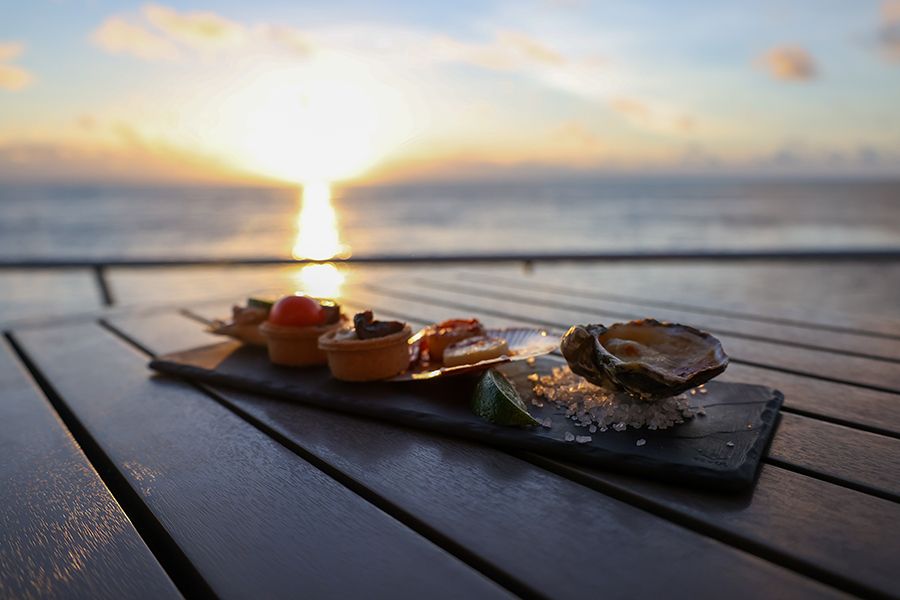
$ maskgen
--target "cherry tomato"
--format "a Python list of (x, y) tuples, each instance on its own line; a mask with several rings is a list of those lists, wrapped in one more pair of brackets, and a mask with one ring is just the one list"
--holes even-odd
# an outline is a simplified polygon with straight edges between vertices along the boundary
[(274, 304), (269, 314), (268, 320), (275, 325), (299, 327), (318, 325), (323, 323), (326, 316), (319, 302), (309, 297), (296, 295), (283, 297)]

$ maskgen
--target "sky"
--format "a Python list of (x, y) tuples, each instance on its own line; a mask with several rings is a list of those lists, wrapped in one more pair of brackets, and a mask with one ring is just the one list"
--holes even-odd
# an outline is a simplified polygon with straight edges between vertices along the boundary
[(143, 3), (64, 0), (0, 1), (0, 182), (293, 183), (328, 181), (373, 182), (538, 179), (616, 175), (897, 176), (900, 169), (900, 0), (877, 2), (835, 0), (735, 2), (705, 0), (626, 2), (554, 0), (424, 2), (394, 1)]

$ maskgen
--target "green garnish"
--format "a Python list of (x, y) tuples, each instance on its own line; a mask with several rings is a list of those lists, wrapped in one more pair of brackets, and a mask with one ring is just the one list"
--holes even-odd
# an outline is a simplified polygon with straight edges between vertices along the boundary
[(471, 407), (475, 414), (490, 422), (503, 425), (539, 425), (540, 423), (530, 415), (525, 404), (513, 385), (503, 374), (498, 371), (491, 369), (484, 374), (476, 385)]

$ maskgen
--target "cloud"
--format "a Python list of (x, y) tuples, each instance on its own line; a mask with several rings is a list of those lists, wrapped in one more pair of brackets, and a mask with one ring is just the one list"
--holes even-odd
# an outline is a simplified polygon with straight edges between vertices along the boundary
[(632, 123), (646, 129), (662, 132), (688, 133), (696, 129), (696, 122), (694, 118), (688, 115), (678, 113), (663, 107), (652, 107), (644, 102), (633, 98), (620, 96), (610, 99), (609, 106), (616, 112), (624, 116)]
[(478, 43), (462, 41), (445, 35), (435, 36), (432, 41), (436, 56), (443, 60), (466, 63), (492, 70), (516, 70), (533, 66), (551, 67), (564, 65), (567, 61), (562, 54), (538, 40), (520, 32), (510, 31), (498, 31), (490, 42)]
[(4, 62), (12, 60), (18, 57), (24, 51), (24, 47), (21, 43), (15, 42), (2, 42), (0, 45), (0, 62)]
[(241, 45), (246, 38), (246, 30), (242, 25), (211, 12), (204, 11), (180, 13), (173, 9), (160, 5), (150, 4), (143, 7), (142, 12), (145, 18), (154, 26), (168, 37), (193, 48), (200, 50), (212, 50)]
[(83, 137), (68, 137), (64, 135), (34, 135), (0, 141), (0, 181), (14, 182), (23, 181), (58, 182), (69, 183), (73, 182), (172, 183), (262, 183), (266, 181), (204, 152), (145, 136), (129, 123), (120, 121), (102, 122), (89, 115), (92, 130), (102, 130), (110, 135)]
[(304, 57), (310, 55), (314, 49), (314, 45), (306, 35), (300, 31), (292, 27), (281, 25), (264, 24), (255, 28), (253, 32), (255, 36), (268, 41), (288, 51), (289, 53)]
[(118, 54), (128, 54), (147, 61), (174, 60), (189, 55), (192, 51), (206, 55), (242, 48), (273, 46), (294, 56), (308, 56), (314, 49), (313, 43), (304, 33), (292, 27), (273, 24), (263, 24), (252, 27), (232, 21), (213, 12), (179, 12), (171, 8), (155, 4), (149, 4), (142, 7), (140, 16), (134, 17), (110, 16), (90, 37), (96, 45), (111, 53)]
[(17, 91), (23, 89), (31, 84), (34, 80), (33, 75), (27, 70), (21, 67), (5, 63), (20, 56), (24, 50), (24, 46), (20, 43), (16, 42), (0, 42), (0, 88), (10, 91)]
[(900, 63), (900, 0), (892, 0), (883, 2), (881, 10), (881, 23), (878, 32), (878, 42), (882, 53), (886, 59), (892, 62)]
[(757, 63), (775, 79), (785, 81), (806, 81), (815, 78), (818, 70), (812, 57), (807, 51), (799, 47), (791, 46), (782, 46), (773, 48), (759, 58)]
[(149, 31), (142, 26), (133, 24), (120, 17), (114, 16), (106, 19), (97, 30), (91, 34), (91, 40), (99, 47), (113, 54), (126, 54), (148, 61), (171, 60), (177, 59), (180, 55), (178, 48), (169, 40)]
[(14, 65), (0, 64), (0, 88), (12, 91), (17, 91), (22, 89), (31, 84), (34, 78), (28, 71), (20, 67)]

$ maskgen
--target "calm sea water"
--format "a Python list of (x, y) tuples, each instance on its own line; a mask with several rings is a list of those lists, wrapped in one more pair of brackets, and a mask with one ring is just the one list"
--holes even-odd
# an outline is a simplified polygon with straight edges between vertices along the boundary
[[(572, 252), (683, 249), (838, 248), (900, 247), (900, 182), (749, 182), (653, 180), (588, 183), (426, 185), (335, 189), (332, 196), (340, 242), (351, 247), (354, 255), (504, 252)], [(300, 196), (297, 190), (274, 189), (0, 186), (0, 257), (64, 257), (289, 256), (297, 240)]]

